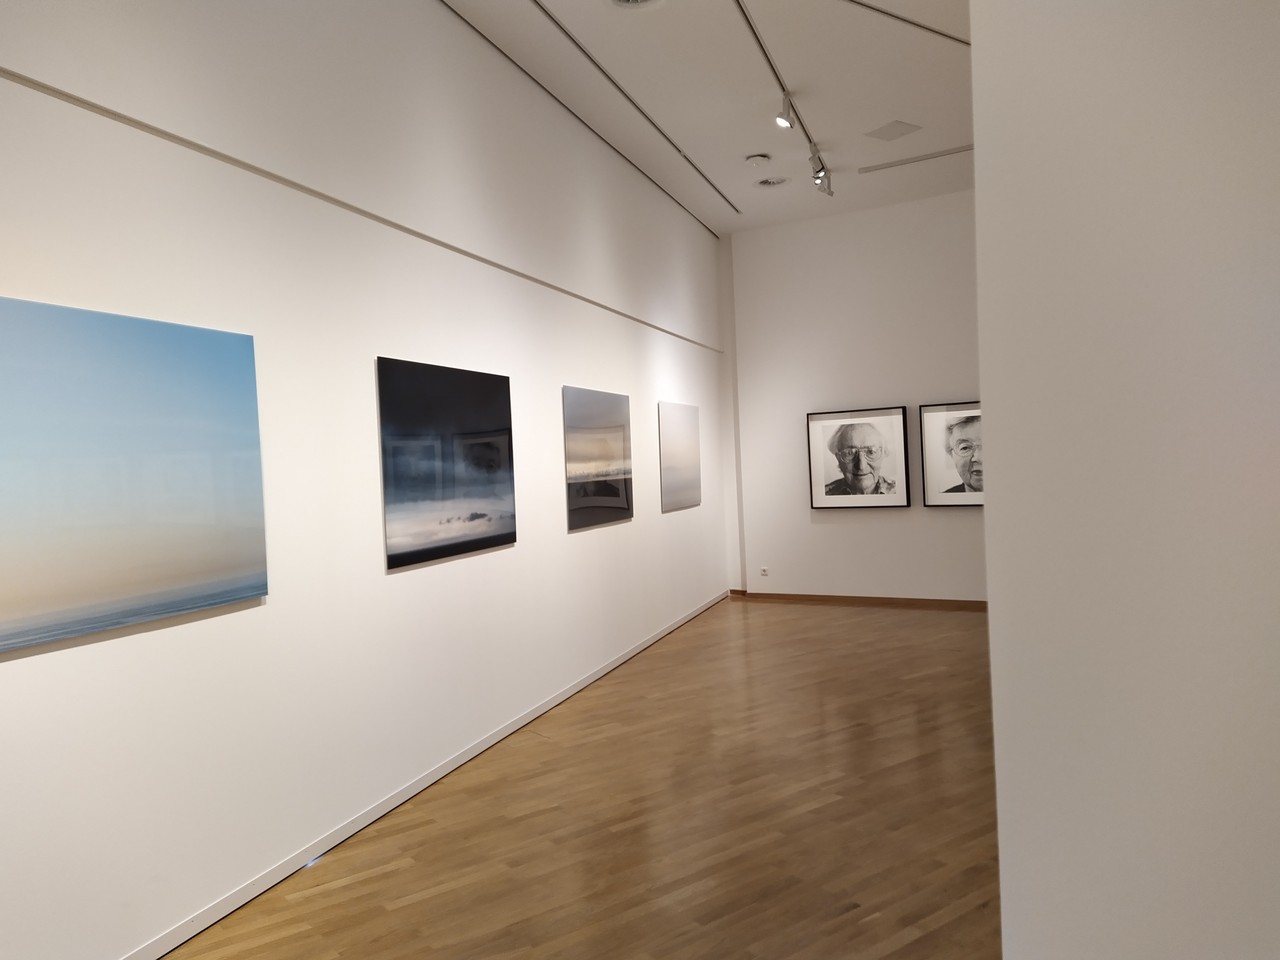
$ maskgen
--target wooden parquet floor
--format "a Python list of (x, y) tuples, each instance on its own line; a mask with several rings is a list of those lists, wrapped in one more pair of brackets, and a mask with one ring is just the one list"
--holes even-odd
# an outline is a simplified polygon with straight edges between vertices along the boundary
[(167, 960), (528, 960), (1000, 960), (993, 765), (985, 614), (728, 599), (719, 604), (171, 953)]

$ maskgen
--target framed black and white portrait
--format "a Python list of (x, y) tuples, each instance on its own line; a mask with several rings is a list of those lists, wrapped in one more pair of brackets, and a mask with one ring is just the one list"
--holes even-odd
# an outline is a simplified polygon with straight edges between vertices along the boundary
[(971, 506), (984, 504), (984, 471), (981, 406), (975, 402), (921, 405), (920, 410), (924, 502), (926, 506)]
[(905, 420), (906, 408), (900, 406), (863, 410), (811, 413), (807, 415), (811, 504), (813, 508), (905, 507), (910, 506)]

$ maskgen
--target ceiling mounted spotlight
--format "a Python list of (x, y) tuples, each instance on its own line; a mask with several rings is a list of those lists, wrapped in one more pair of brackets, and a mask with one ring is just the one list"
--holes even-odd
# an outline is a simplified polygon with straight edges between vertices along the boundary
[(785, 129), (789, 129), (795, 126), (796, 120), (793, 106), (789, 96), (784, 96), (783, 108), (779, 113), (775, 119), (778, 126)]
[(827, 175), (825, 164), (815, 145), (810, 142), (810, 160), (812, 173), (815, 183), (820, 183), (823, 178)]
[(799, 128), (810, 151), (811, 172), (813, 182), (820, 192), (828, 196), (834, 196), (830, 174), (816, 145), (816, 138), (795, 106), (789, 92), (789, 87), (769, 52), (742, 0), (734, 0), (756, 42), (756, 47), (767, 65), (783, 97), (782, 110), (777, 114), (776, 123), (783, 129)]

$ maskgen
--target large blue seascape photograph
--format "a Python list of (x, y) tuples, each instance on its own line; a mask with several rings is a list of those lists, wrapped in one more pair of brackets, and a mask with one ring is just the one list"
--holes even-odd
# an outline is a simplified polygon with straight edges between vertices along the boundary
[(250, 336), (0, 297), (0, 652), (265, 596), (267, 585), (262, 479), (253, 340)]

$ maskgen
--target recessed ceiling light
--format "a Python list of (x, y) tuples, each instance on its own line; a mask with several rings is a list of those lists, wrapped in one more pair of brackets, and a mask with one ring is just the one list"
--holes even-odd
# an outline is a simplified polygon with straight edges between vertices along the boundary
[(886, 141), (892, 141), (922, 129), (922, 126), (898, 120), (894, 120), (865, 134), (866, 136)]
[(748, 156), (744, 158), (746, 163), (755, 168), (766, 166), (771, 160), (771, 156), (766, 153), (756, 153)]
[(790, 178), (782, 177), (769, 177), (757, 181), (757, 185), (761, 187), (776, 187), (784, 184), (788, 182)]
[(660, 6), (665, 0), (612, 0), (612, 3), (616, 6), (628, 9), (634, 9), (644, 7), (650, 8)]

